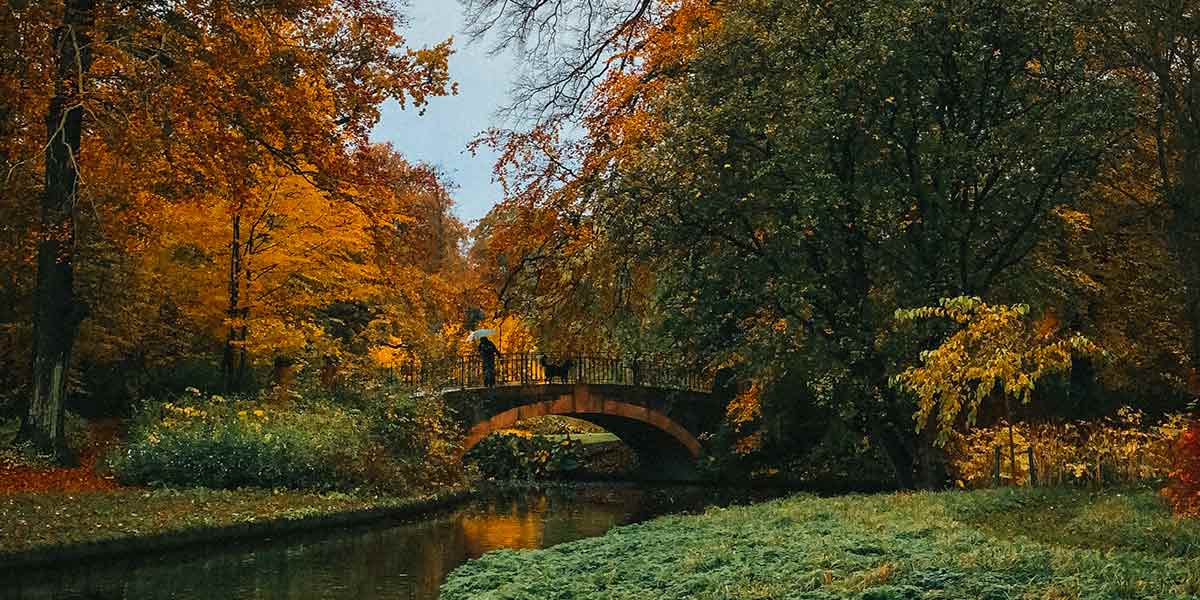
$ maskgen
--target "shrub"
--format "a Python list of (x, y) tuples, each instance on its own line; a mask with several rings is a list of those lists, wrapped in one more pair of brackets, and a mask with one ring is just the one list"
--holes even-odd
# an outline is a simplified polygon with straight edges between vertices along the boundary
[(227, 400), (217, 396), (205, 401), (198, 396), (148, 407), (138, 416), (125, 448), (109, 460), (114, 473), (125, 483), (218, 488), (259, 487), (283, 487), (305, 489), (333, 489), (358, 487), (382, 478), (381, 468), (386, 470), (386, 453), (371, 438), (363, 419), (352, 411), (329, 405), (317, 405), (281, 411), (250, 400)]
[(556, 440), (515, 430), (505, 430), (487, 436), (469, 451), (466, 456), (467, 460), (477, 463), (482, 473), (489, 478), (505, 480), (551, 479), (560, 478), (579, 469), (583, 461), (582, 445), (578, 440), (568, 439)]
[(1180, 436), (1175, 448), (1175, 460), (1170, 475), (1171, 479), (1169, 484), (1163, 491), (1176, 515), (1200, 517), (1200, 421), (1193, 421), (1185, 432)]
[(1028, 448), (1033, 447), (1038, 482), (1052, 484), (1085, 484), (1130, 483), (1165, 479), (1171, 471), (1172, 446), (1186, 425), (1182, 415), (1170, 415), (1156, 423), (1147, 423), (1143, 412), (1123, 407), (1114, 417), (1092, 422), (1045, 423), (1015, 423), (1012, 432), (1016, 458), (1015, 469), (1009, 454), (1009, 431), (1006, 423), (975, 429), (964, 435), (954, 435), (947, 447), (951, 473), (961, 487), (986, 487), (992, 485), (994, 468), (994, 447), (1002, 447), (1001, 480), (1007, 484), (1022, 485), (1028, 483)]
[(368, 382), (349, 388), (352, 393), (332, 395), (314, 392), (292, 394), (287, 402), (263, 401), (279, 395), (268, 389), (259, 399), (207, 397), (193, 387), (172, 402), (147, 404), (135, 417), (124, 449), (108, 459), (113, 470), (125, 483), (222, 488), (253, 487), (311, 489), (349, 489), (367, 487), (380, 491), (409, 494), (421, 488), (442, 487), (463, 481), (456, 434), (439, 396), (415, 398), (394, 387)]
[(325, 397), (325, 402), (355, 411), (366, 420), (369, 436), (383, 446), (401, 470), (404, 478), (436, 485), (448, 485), (462, 481), (463, 477), (459, 453), (461, 434), (449, 414), (440, 395), (430, 394), (415, 397), (407, 390), (376, 378), (361, 377), (345, 381), (335, 393), (308, 390), (305, 394), (311, 397)]

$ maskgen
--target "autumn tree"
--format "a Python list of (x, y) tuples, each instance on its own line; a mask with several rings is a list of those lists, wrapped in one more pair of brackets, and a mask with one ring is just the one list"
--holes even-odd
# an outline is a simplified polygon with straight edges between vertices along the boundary
[(611, 244), (650, 268), (664, 330), (712, 364), (741, 364), (748, 374), (806, 372), (822, 400), (888, 452), (900, 486), (933, 485), (940, 479), (930, 434), (913, 435), (913, 399), (889, 387), (887, 378), (912, 360), (920, 346), (891, 334), (892, 314), (897, 307), (930, 305), (954, 295), (1014, 298), (1036, 278), (1032, 254), (1089, 190), (1091, 176), (1129, 129), (1126, 114), (1130, 94), (1090, 65), (1076, 47), (1078, 15), (1072, 2), (958, 3), (919, 0), (869, 3), (749, 2), (727, 5), (682, 1), (644, 25), (631, 69), (609, 73), (599, 90), (580, 167), (561, 184), (521, 187), (546, 196), (541, 208), (578, 216), (601, 244)]
[[(185, 201), (211, 204), (220, 199), (245, 197), (261, 185), (259, 174), (283, 167), (339, 202), (355, 202), (348, 182), (355, 176), (355, 149), (363, 146), (385, 98), (416, 103), (449, 90), (446, 66), (448, 43), (426, 50), (408, 50), (395, 28), (399, 16), (382, 1), (301, 0), (275, 3), (205, 2), (99, 5), (85, 0), (68, 0), (61, 6), (6, 4), (2, 18), (16, 26), (6, 30), (4, 89), (53, 89), (49, 98), (23, 97), (18, 112), (43, 111), (47, 135), (33, 144), (32, 119), (6, 117), (6, 158), (10, 177), (28, 177), (24, 171), (39, 165), (44, 171), (36, 297), (33, 390), (22, 428), (23, 436), (44, 449), (61, 453), (61, 415), (75, 333), (86, 312), (76, 296), (72, 280), (78, 215), (83, 206), (116, 196), (134, 217), (164, 202)], [(89, 179), (92, 166), (104, 164), (103, 178)], [(40, 159), (26, 153), (33, 148), (46, 149)]]
[[(1138, 119), (1137, 137), (1131, 139), (1139, 148), (1122, 167), (1130, 177), (1113, 186), (1127, 197), (1137, 199), (1142, 208), (1140, 217), (1157, 224), (1162, 221), (1161, 236), (1174, 256), (1179, 277), (1169, 279), (1185, 284), (1184, 320), (1191, 334), (1187, 350), (1194, 381), (1200, 354), (1200, 264), (1195, 260), (1200, 253), (1200, 17), (1193, 3), (1183, 0), (1088, 2), (1086, 40), (1097, 61), (1137, 93), (1140, 100), (1135, 113)], [(1192, 394), (1200, 390), (1195, 384)]]
[(396, 346), (410, 352), (437, 352), (434, 342), (454, 302), (452, 284), (443, 277), (443, 270), (456, 262), (457, 254), (448, 247), (430, 247), (431, 240), (451, 247), (461, 226), (451, 214), (446, 190), (428, 168), (406, 164), (387, 147), (374, 146), (359, 153), (360, 184), (342, 191), (356, 199), (351, 204), (318, 188), (285, 168), (263, 178), (251, 195), (210, 206), (181, 202), (161, 209), (151, 225), (155, 234), (137, 276), (154, 276), (163, 283), (161, 291), (150, 292), (179, 313), (186, 327), (205, 339), (220, 340), (224, 388), (244, 392), (254, 369), (278, 360), (297, 361), (334, 359), (344, 367), (365, 360), (373, 346)]
[[(529, 54), (546, 53), (559, 68), (533, 70), (533, 76), (518, 83), (512, 110), (530, 118), (528, 130), (492, 130), (475, 142), (501, 151), (494, 174), (504, 190), (504, 198), (479, 225), (473, 257), (491, 302), (503, 314), (521, 314), (537, 325), (540, 337), (553, 347), (573, 347), (585, 340), (589, 347), (638, 355), (681, 350), (679, 343), (656, 330), (664, 316), (654, 290), (655, 265), (628, 251), (631, 246), (613, 239), (630, 213), (592, 214), (590, 201), (598, 174), (655, 131), (655, 117), (644, 106), (662, 96), (667, 75), (681, 70), (704, 32), (718, 24), (720, 9), (705, 0), (674, 3), (640, 2), (635, 5), (560, 2), (544, 4), (466, 3), (474, 16), (477, 34), (501, 27), (501, 44), (520, 46)], [(585, 29), (570, 27), (576, 21), (591, 24)], [(536, 40), (537, 51), (522, 44)], [(572, 41), (557, 44), (560, 35)]]
[(75, 239), (74, 213), (79, 202), (80, 173), (78, 161), (84, 118), (83, 88), (94, 58), (92, 45), (95, 5), (94, 0), (69, 0), (64, 3), (61, 23), (52, 34), (51, 41), (54, 69), (53, 92), (46, 115), (45, 172), (37, 253), (37, 280), (33, 331), (33, 387), (27, 415), (22, 422), (21, 435), (43, 450), (51, 451), (62, 460), (66, 459), (63, 425), (63, 410), (71, 351), (78, 327), (84, 316), (84, 308), (73, 300), (73, 255)]

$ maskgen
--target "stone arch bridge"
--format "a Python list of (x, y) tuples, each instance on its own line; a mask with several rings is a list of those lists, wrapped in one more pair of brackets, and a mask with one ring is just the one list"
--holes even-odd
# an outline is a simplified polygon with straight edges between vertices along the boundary
[[(464, 453), (489, 434), (534, 416), (566, 415), (593, 423), (616, 435), (638, 454), (642, 479), (685, 480), (696, 478), (696, 460), (704, 453), (704, 433), (714, 431), (722, 419), (724, 403), (714, 397), (711, 380), (701, 375), (699, 371), (657, 360), (633, 359), (578, 355), (550, 357), (533, 354), (509, 354), (496, 357), (494, 385), (484, 385), (483, 362), (477, 357), (465, 357), (431, 375), (429, 370), (402, 369), (400, 374), (408, 383), (435, 384), (468, 431), (464, 446)], [(547, 372), (540, 359), (568, 368)]]

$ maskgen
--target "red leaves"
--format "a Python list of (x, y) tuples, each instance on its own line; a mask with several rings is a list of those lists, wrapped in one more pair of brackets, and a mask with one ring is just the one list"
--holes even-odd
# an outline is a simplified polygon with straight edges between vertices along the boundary
[(25, 465), (0, 465), (0, 494), (26, 492), (44, 492), (48, 491), (77, 492), (109, 490), (119, 487), (110, 476), (101, 476), (95, 470), (95, 456), (81, 462), (81, 467), (67, 469), (50, 467), (42, 468)]
[(1171, 480), (1167, 488), (1163, 489), (1163, 495), (1167, 498), (1176, 514), (1180, 516), (1200, 517), (1200, 421), (1195, 421), (1180, 437), (1176, 446), (1175, 464), (1171, 474)]
[(84, 492), (110, 490), (120, 488), (111, 475), (100, 474), (96, 469), (104, 452), (116, 439), (119, 425), (114, 420), (95, 422), (90, 428), (88, 445), (80, 453), (80, 466), (73, 468), (64, 468), (0, 462), (0, 494), (28, 492)]

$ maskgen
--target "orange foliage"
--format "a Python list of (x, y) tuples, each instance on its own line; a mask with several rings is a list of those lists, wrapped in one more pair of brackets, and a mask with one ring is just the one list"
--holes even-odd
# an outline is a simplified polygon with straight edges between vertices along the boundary
[(592, 101), (589, 114), (585, 120), (590, 139), (596, 142), (589, 157), (590, 166), (597, 168), (609, 162), (619, 163), (630, 156), (627, 152), (655, 138), (659, 127), (652, 112), (647, 110), (649, 104), (663, 97), (668, 79), (664, 76), (684, 69), (705, 37), (719, 31), (722, 5), (705, 0), (675, 0), (664, 4), (657, 19), (646, 20), (627, 32), (638, 41), (610, 60), (638, 66), (630, 69), (613, 70), (601, 85)]
[(1192, 423), (1188, 430), (1181, 435), (1176, 446), (1176, 457), (1169, 486), (1163, 490), (1175, 513), (1182, 516), (1200, 517), (1200, 420)]
[[(451, 215), (448, 194), (435, 170), (405, 162), (389, 147), (369, 143), (383, 101), (421, 107), (430, 97), (457, 92), (447, 73), (451, 42), (411, 49), (397, 30), (402, 15), (385, 0), (290, 0), (243, 3), (186, 0), (158, 8), (145, 3), (98, 3), (91, 35), (94, 58), (78, 97), (87, 116), (78, 160), (81, 179), (75, 293), (89, 307), (75, 355), (88, 364), (131, 361), (135, 366), (157, 368), (217, 351), (226, 337), (255, 364), (269, 365), (275, 355), (301, 350), (339, 360), (349, 346), (360, 357), (376, 346), (445, 346), (438, 325), (459, 312), (463, 266), (456, 249), (466, 231)], [(0, 205), (0, 384), (18, 389), (26, 374), (30, 314), (37, 220), (35, 199), (42, 188), (45, 118), (54, 63), (49, 31), (62, 21), (62, 3), (26, 2), (0, 5)], [(343, 306), (370, 321), (336, 330), (344, 315), (321, 312)], [(233, 219), (240, 219), (240, 262), (231, 269)], [(230, 270), (237, 299), (231, 302)]]
[(735, 452), (742, 455), (749, 454), (761, 448), (763, 443), (763, 433), (761, 429), (754, 428), (761, 414), (762, 402), (762, 396), (766, 388), (762, 381), (756, 379), (739, 391), (730, 402), (726, 408), (726, 419), (733, 427), (734, 431), (742, 435), (735, 443), (734, 448)]
[(60, 468), (48, 466), (37, 466), (0, 460), (0, 493), (57, 492), (91, 492), (115, 489), (120, 487), (112, 476), (104, 474), (97, 469), (101, 457), (108, 447), (115, 442), (119, 432), (116, 420), (106, 420), (92, 424), (89, 433), (89, 444), (80, 451), (79, 466), (71, 468)]
[[(613, 314), (643, 316), (653, 302), (654, 266), (635, 262), (619, 249), (600, 245), (595, 223), (582, 217), (588, 213), (589, 190), (582, 183), (632, 157), (631, 151), (655, 138), (659, 129), (650, 105), (664, 97), (667, 81), (693, 57), (700, 41), (720, 27), (722, 5), (704, 0), (673, 0), (660, 5), (643, 19), (622, 30), (615, 47), (624, 49), (609, 58), (610, 68), (588, 103), (579, 123), (588, 135), (578, 140), (563, 133), (577, 130), (558, 121), (542, 123), (526, 132), (492, 131), (474, 143), (500, 150), (494, 174), (504, 189), (504, 198), (476, 230), (475, 264), (480, 276), (481, 302), (491, 314), (537, 314), (540, 338), (568, 346), (585, 337), (594, 349), (621, 344), (622, 332), (612, 331)], [(515, 297), (532, 298), (534, 306), (517, 306)]]

